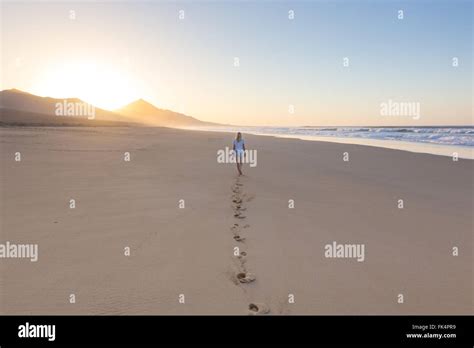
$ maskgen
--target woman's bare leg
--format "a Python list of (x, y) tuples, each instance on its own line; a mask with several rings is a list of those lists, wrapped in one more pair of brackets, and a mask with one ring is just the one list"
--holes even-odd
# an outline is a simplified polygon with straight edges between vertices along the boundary
[(235, 161), (237, 162), (237, 169), (239, 173), (239, 175), (242, 175), (241, 166), (241, 164), (239, 160)]

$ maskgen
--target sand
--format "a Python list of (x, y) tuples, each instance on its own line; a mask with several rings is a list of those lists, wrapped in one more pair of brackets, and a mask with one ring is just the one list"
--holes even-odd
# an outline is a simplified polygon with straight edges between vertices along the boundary
[[(259, 150), (257, 167), (244, 166), (245, 176), (238, 178), (234, 165), (217, 163), (217, 151), (231, 145), (233, 134), (157, 128), (46, 127), (30, 128), (1, 128), (1, 229), (0, 242), (38, 244), (39, 260), (0, 258), (0, 314), (244, 314), (255, 313), (286, 314), (472, 314), (473, 161), (439, 156), (364, 146), (245, 135), (248, 148)], [(364, 260), (325, 257), (325, 245), (334, 243), (364, 245)], [(14, 162), (15, 152), (21, 152), (22, 161)], [(234, 256), (235, 246), (247, 255)], [(130, 152), (131, 161), (124, 161), (124, 152)], [(349, 152), (349, 162), (343, 161), (343, 152)], [(453, 247), (459, 247), (459, 256), (453, 256)], [(76, 208), (70, 209), (70, 199), (75, 199)], [(398, 208), (398, 199), (403, 199), (403, 209)], [(289, 200), (294, 200), (294, 208), (289, 208)], [(124, 254), (129, 246), (130, 256)]]

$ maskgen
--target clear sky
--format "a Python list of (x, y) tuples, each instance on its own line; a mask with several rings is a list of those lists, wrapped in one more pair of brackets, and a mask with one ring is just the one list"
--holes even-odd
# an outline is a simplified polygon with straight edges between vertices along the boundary
[[(292, 125), (473, 125), (472, 88), (473, 40), (472, 36), (473, 2), (469, 0), (347, 1), (201, 1), (43, 2), (2, 2), (1, 89), (16, 88), (43, 96), (62, 97), (79, 97), (100, 107), (112, 109), (142, 97), (159, 107), (179, 111), (206, 121), (245, 125), (287, 126)], [(380, 104), (388, 101), (420, 103), (420, 119), (380, 116)], [(452, 67), (453, 56), (458, 58), (459, 67)], [(349, 58), (349, 67), (343, 67), (344, 57)], [(294, 20), (288, 18), (290, 9), (294, 11)], [(403, 10), (403, 20), (398, 19), (399, 10)], [(233, 66), (236, 56), (241, 66)], [(184, 19), (179, 18), (180, 10), (184, 10)]]

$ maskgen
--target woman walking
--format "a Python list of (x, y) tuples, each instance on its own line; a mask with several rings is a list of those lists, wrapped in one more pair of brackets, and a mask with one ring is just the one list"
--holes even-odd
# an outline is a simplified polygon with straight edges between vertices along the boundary
[(238, 176), (243, 175), (242, 170), (243, 161), (245, 157), (245, 143), (240, 132), (238, 132), (236, 138), (233, 142), (233, 150), (235, 154), (236, 158), (237, 169), (239, 174), (240, 175)]

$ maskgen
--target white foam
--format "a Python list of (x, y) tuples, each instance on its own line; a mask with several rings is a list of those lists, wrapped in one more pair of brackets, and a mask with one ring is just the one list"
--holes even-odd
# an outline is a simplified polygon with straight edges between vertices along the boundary
[(208, 131), (235, 132), (239, 131), (250, 134), (273, 136), (306, 140), (356, 144), (401, 150), (420, 153), (426, 153), (451, 157), (455, 151), (459, 158), (474, 159), (474, 127), (358, 127), (200, 127), (192, 129)]

